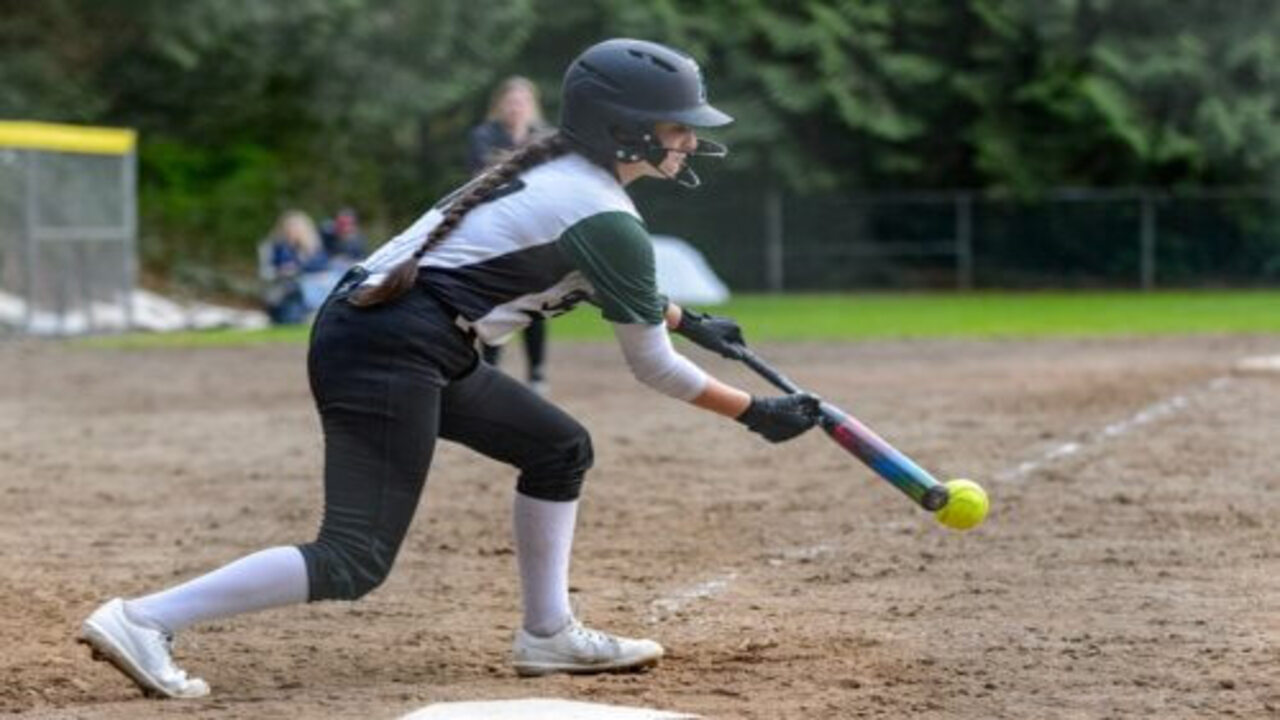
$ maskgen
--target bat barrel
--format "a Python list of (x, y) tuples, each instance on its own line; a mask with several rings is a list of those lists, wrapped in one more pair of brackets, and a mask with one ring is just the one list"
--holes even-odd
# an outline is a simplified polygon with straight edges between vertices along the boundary
[(892, 484), (926, 510), (935, 511), (945, 505), (948, 499), (948, 490), (929, 473), (862, 423), (830, 404), (824, 402), (821, 407), (823, 429), (839, 444), (857, 457), (880, 476)]
[[(930, 474), (863, 424), (834, 406), (824, 402), (820, 407), (820, 423), (829, 436), (926, 510), (935, 512), (945, 506), (949, 499), (949, 491)], [(772, 384), (785, 392), (795, 394), (803, 391), (799, 386), (744, 346), (738, 346), (739, 359)]]

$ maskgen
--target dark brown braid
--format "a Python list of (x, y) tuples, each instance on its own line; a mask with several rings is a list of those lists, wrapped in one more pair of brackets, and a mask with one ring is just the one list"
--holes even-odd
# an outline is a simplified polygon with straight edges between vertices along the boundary
[(552, 134), (531, 143), (516, 151), (503, 161), (487, 170), (465, 190), (463, 194), (448, 206), (441, 221), (432, 229), (423, 242), (412, 255), (394, 267), (381, 284), (361, 289), (352, 295), (348, 301), (357, 306), (368, 307), (387, 302), (401, 296), (416, 283), (420, 259), (458, 226), (469, 211), (484, 202), (493, 192), (514, 179), (522, 172), (568, 152), (568, 143), (557, 134)]

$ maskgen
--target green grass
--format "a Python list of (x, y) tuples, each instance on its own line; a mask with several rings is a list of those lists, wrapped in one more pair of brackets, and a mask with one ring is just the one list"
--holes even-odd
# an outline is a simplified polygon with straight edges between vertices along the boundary
[[(1173, 291), (1148, 293), (1100, 292), (968, 293), (871, 293), (816, 295), (744, 295), (709, 311), (737, 318), (751, 341), (834, 340), (916, 337), (1001, 338), (1247, 333), (1280, 333), (1280, 291)], [(220, 331), (108, 336), (83, 340), (81, 344), (98, 347), (182, 347), (235, 346), (279, 342), (304, 343), (309, 332), (304, 326), (256, 331)], [(552, 322), (552, 334), (555, 339), (606, 340), (612, 336), (608, 326), (591, 307), (583, 307)]]

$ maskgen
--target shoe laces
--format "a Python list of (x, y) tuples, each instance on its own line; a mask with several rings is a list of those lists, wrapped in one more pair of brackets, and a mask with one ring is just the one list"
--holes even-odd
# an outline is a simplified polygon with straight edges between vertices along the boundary
[(152, 640), (163, 652), (164, 665), (162, 669), (173, 679), (184, 684), (188, 681), (188, 676), (185, 670), (178, 667), (173, 661), (172, 656), (175, 639), (175, 635), (169, 632), (156, 630), (152, 636)]
[(618, 639), (611, 635), (601, 631), (586, 627), (580, 622), (576, 620), (571, 624), (570, 633), (587, 645), (594, 647), (600, 647), (605, 646), (616, 649), (619, 645)]

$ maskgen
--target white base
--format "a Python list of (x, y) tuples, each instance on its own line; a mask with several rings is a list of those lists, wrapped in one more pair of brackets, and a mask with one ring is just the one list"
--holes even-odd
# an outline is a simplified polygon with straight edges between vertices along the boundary
[(552, 699), (523, 699), (519, 700), (445, 703), (434, 704), (404, 716), (399, 720), (694, 720), (699, 716), (644, 708), (635, 708)]

